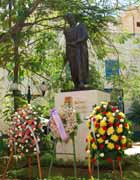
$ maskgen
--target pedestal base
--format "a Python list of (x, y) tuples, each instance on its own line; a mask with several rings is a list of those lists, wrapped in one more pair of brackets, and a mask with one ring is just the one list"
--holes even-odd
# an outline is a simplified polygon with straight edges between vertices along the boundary
[[(57, 108), (58, 112), (63, 104), (64, 104), (65, 98), (70, 97), (74, 98), (73, 99), (73, 101), (76, 111), (79, 112), (80, 116), (82, 120), (82, 124), (80, 124), (78, 128), (77, 135), (75, 138), (76, 149), (76, 153), (77, 161), (82, 160), (80, 161), (85, 160), (86, 154), (85, 150), (86, 144), (86, 138), (88, 131), (88, 129), (86, 125), (86, 121), (85, 118), (89, 115), (92, 110), (94, 105), (97, 104), (98, 104), (103, 101), (105, 101), (109, 102), (110, 100), (110, 94), (102, 91), (96, 90), (87, 90), (83, 91), (78, 91), (66, 92), (58, 93), (55, 97), (55, 107)], [(70, 140), (67, 144), (63, 143), (58, 143), (56, 148), (56, 152), (59, 153), (71, 153), (73, 152), (72, 145), (72, 141)], [(71, 160), (73, 159), (73, 156), (68, 154), (68, 155), (63, 154), (61, 155), (58, 154), (56, 159)]]

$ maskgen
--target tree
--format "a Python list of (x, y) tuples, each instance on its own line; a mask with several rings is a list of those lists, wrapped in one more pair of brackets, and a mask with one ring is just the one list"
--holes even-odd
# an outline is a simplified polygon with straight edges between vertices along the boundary
[(88, 28), (90, 41), (92, 42), (95, 51), (99, 59), (103, 59), (107, 52), (106, 43), (109, 38), (108, 27), (108, 22), (116, 23), (114, 14), (114, 10), (120, 10), (121, 7), (117, 0), (113, 5), (111, 1), (103, 1), (73, 0), (69, 1), (65, 0), (21, 0), (16, 1), (12, 0), (1, 0), (1, 7), (0, 22), (1, 26), (0, 33), (0, 66), (7, 69), (11, 80), (16, 83), (20, 83), (23, 78), (28, 74), (32, 79), (32, 74), (36, 74), (41, 77), (47, 80), (54, 88), (57, 84), (57, 87), (62, 86), (57, 83), (62, 73), (63, 66), (64, 62), (64, 54), (58, 44), (58, 33), (62, 32), (65, 23), (63, 17), (68, 11), (72, 11), (76, 15), (77, 19), (84, 22)]

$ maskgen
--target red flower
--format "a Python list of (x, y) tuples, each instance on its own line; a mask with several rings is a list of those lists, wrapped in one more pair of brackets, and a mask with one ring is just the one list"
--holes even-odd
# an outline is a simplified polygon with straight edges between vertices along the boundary
[(127, 128), (128, 127), (128, 123), (124, 123), (124, 127)]
[(116, 144), (115, 147), (116, 150), (119, 150), (120, 148), (120, 146)]
[(122, 116), (118, 115), (118, 118), (119, 120), (122, 119)]
[(121, 146), (123, 150), (124, 149), (126, 148), (126, 144), (122, 144)]
[(102, 138), (104, 140), (108, 137), (105, 135), (103, 135)]
[(104, 128), (102, 129), (106, 131), (107, 129), (107, 127), (106, 126), (101, 127)]
[(94, 137), (91, 141), (91, 143), (94, 143), (95, 141)]
[(119, 127), (120, 123), (121, 122), (116, 122), (115, 125), (117, 127)]
[(107, 162), (110, 163), (112, 163), (112, 159), (109, 157), (108, 159), (107, 157)]
[(99, 128), (100, 126), (99, 122), (98, 124), (97, 122), (95, 125), (96, 128)]
[(97, 121), (96, 120), (96, 118), (93, 118), (93, 122)]
[(118, 109), (116, 107), (112, 107), (112, 112), (114, 112)]
[(100, 144), (99, 147), (100, 149), (104, 149), (104, 144)]
[(35, 122), (32, 120), (28, 120), (28, 124), (31, 125)]
[(117, 161), (121, 161), (123, 159), (121, 157), (117, 157), (116, 159)]
[(109, 127), (113, 126), (113, 123), (109, 123)]
[(104, 115), (106, 115), (108, 113), (105, 111), (101, 113)]
[(122, 140), (122, 136), (119, 136), (119, 140)]
[(25, 125), (21, 125), (21, 128), (24, 129), (27, 127)]

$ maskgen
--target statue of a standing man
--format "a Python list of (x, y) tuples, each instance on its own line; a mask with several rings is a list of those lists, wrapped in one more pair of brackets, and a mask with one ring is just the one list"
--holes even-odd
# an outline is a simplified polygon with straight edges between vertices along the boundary
[(68, 23), (69, 24), (69, 28), (65, 29), (64, 34), (65, 34), (66, 44), (66, 60), (69, 62), (71, 71), (72, 79), (74, 83), (76, 89), (80, 89), (84, 88), (85, 84), (87, 84), (88, 80), (89, 69), (88, 56), (88, 51), (87, 44), (88, 34), (86, 29), (84, 25), (80, 23), (77, 23), (73, 14), (72, 13), (68, 13), (65, 17), (65, 19)]

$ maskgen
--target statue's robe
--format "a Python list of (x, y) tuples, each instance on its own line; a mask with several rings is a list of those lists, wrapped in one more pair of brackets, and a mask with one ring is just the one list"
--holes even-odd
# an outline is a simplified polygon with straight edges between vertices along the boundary
[[(87, 42), (88, 36), (87, 30), (83, 24), (78, 24), (74, 27), (72, 27), (66, 30), (64, 34), (65, 34), (66, 42), (66, 60), (69, 62), (71, 71), (72, 79), (75, 85), (75, 87), (79, 87), (80, 84), (86, 84), (88, 80), (89, 69), (88, 54)], [(71, 43), (73, 42), (77, 42), (76, 45), (70, 45), (67, 43)]]

